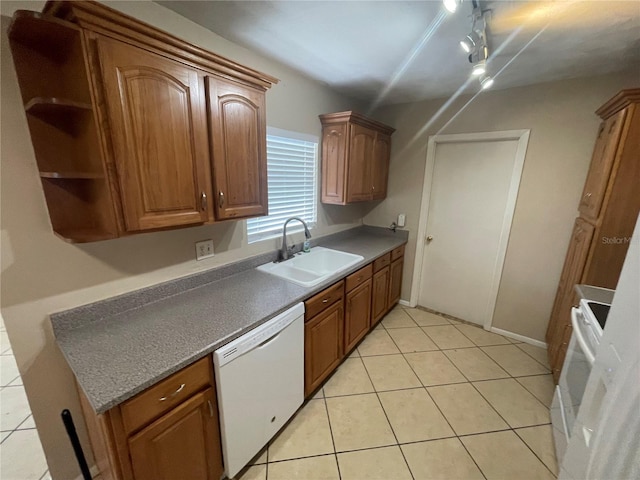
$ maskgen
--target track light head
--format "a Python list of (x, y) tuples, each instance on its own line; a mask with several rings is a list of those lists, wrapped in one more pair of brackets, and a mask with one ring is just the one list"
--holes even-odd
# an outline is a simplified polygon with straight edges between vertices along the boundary
[(451, 13), (455, 13), (459, 4), (463, 1), (461, 0), (443, 0), (444, 7)]
[(480, 83), (483, 90), (489, 89), (494, 83), (494, 79), (487, 75), (483, 75), (480, 79)]
[(463, 50), (467, 53), (471, 53), (473, 49), (474, 49), (476, 45), (474, 41), (471, 36), (472, 35), (467, 35), (464, 39), (460, 41), (460, 45)]
[(484, 60), (479, 60), (473, 67), (472, 71), (472, 75), (476, 76), (480, 76), (485, 74), (486, 72), (486, 61)]

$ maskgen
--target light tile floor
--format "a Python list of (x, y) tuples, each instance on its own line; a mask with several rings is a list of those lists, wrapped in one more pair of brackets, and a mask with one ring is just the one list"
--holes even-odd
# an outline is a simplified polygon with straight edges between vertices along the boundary
[(50, 479), (47, 464), (18, 369), (3, 322), (0, 318), (0, 476), (2, 480), (40, 480)]
[(313, 479), (369, 480), (436, 479), (551, 479), (558, 475), (549, 414), (554, 385), (544, 350), (425, 311), (398, 306), (388, 314), (294, 417), (286, 427), (238, 478), (242, 480)]

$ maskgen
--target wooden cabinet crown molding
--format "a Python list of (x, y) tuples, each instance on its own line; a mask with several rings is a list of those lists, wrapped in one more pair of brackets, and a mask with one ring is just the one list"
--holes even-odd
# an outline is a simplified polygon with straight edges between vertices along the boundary
[(209, 71), (213, 71), (232, 78), (260, 87), (265, 90), (279, 82), (277, 78), (237, 63), (225, 57), (216, 54), (194, 45), (144, 22), (138, 20), (92, 0), (74, 1), (49, 0), (43, 10), (43, 14), (61, 18), (77, 24), (83, 28), (105, 34), (112, 33), (133, 42), (137, 45), (150, 47), (169, 54)]
[(395, 131), (395, 129), (380, 122), (374, 120), (354, 111), (345, 111), (339, 112), (319, 115), (319, 117), (323, 126), (347, 122), (355, 124), (378, 131), (385, 134), (390, 135)]
[(619, 111), (635, 103), (640, 103), (640, 88), (636, 88), (632, 89), (628, 89), (622, 90), (597, 110), (594, 112), (603, 119), (605, 119), (613, 115)]

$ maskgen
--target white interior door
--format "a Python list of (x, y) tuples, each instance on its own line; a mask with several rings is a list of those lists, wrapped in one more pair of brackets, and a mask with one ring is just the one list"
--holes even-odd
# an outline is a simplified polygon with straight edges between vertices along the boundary
[(418, 304), (489, 328), (493, 314), (526, 147), (529, 131), (463, 135), (444, 135), (431, 138), (426, 172), (423, 207), (427, 205), (427, 213), (420, 214), (423, 245), (419, 284)]

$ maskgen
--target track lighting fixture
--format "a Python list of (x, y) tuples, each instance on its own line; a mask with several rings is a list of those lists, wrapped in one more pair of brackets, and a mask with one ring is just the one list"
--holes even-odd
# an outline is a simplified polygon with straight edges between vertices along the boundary
[(459, 4), (464, 0), (443, 0), (444, 7), (451, 13), (455, 13)]
[[(488, 89), (493, 85), (494, 81), (487, 73), (487, 63), (489, 55), (488, 45), (486, 32), (487, 26), (485, 15), (487, 11), (483, 11), (480, 5), (480, 0), (471, 0), (473, 5), (471, 31), (459, 43), (464, 52), (468, 54), (468, 60), (473, 66), (471, 74), (479, 79), (482, 89)], [(464, 0), (443, 0), (444, 7), (450, 12), (455, 12), (458, 6)]]
[(480, 79), (480, 83), (483, 90), (489, 89), (492, 85), (493, 85), (494, 81), (491, 77), (487, 75), (483, 75)]

